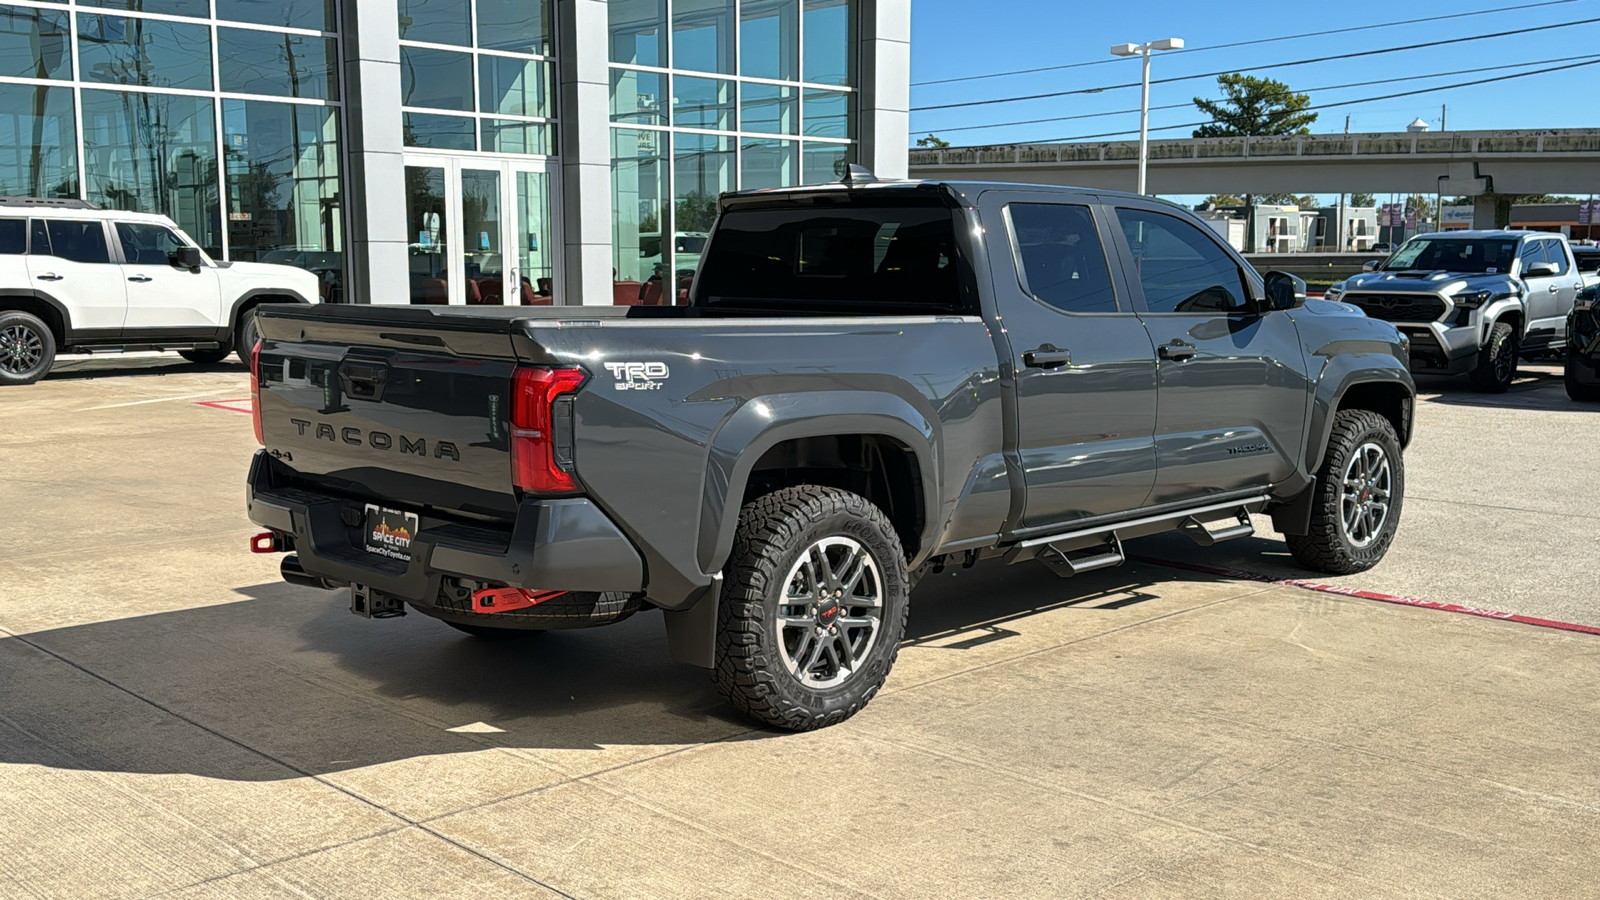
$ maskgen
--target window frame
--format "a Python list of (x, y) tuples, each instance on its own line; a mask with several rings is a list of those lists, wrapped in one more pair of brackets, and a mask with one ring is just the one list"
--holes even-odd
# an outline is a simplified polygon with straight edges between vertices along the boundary
[[(1258, 317), (1273, 311), (1266, 305), (1264, 284), (1255, 268), (1209, 227), (1184, 217), (1180, 211), (1159, 203), (1117, 197), (1104, 199), (1105, 207), (1117, 226), (1111, 232), (1123, 262), (1128, 291), (1133, 298), (1136, 311), (1142, 317), (1220, 317), (1237, 318)], [(1239, 274), (1245, 302), (1243, 306), (1225, 311), (1155, 311), (1150, 308), (1142, 283), (1134, 271), (1135, 258), (1122, 227), (1121, 213), (1123, 209), (1176, 219), (1193, 227), (1228, 259), (1232, 261)]]
[[(1121, 260), (1108, 251), (1104, 218), (1100, 215), (1099, 204), (1088, 198), (1075, 201), (1056, 199), (1012, 197), (1002, 201), (1002, 213), (1018, 286), (1025, 296), (1042, 306), (1059, 314), (1077, 317), (1132, 316), (1138, 314), (1131, 304), (1131, 296), (1119, 272), (1122, 266)], [(1018, 204), (1044, 206), (1070, 206), (1083, 208), (1088, 212), (1106, 267), (1109, 283), (1117, 309), (1102, 311), (1076, 311), (1063, 309), (1048, 302), (1035, 293), (1027, 281), (1026, 266), (1012, 213), (1012, 206)]]

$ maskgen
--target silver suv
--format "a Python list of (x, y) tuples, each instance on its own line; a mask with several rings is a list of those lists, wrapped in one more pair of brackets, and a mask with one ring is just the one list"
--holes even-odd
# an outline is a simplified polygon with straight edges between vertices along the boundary
[(1331, 287), (1325, 295), (1361, 308), (1368, 316), (1393, 323), (1411, 339), (1410, 369), (1419, 374), (1470, 374), (1475, 389), (1495, 393), (1504, 392), (1515, 378), (1518, 360), (1558, 350), (1565, 346), (1565, 322), (1584, 283), (1565, 237), (1555, 233), (1503, 231), (1461, 231), (1420, 235), (1410, 240), (1385, 261), (1365, 264), (1367, 271)]

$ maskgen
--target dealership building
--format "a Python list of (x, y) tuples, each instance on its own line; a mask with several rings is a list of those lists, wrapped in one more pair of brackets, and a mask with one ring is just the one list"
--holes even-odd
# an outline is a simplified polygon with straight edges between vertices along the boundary
[(168, 214), (214, 258), (292, 263), (320, 272), (329, 299), (383, 303), (556, 304), (671, 303), (696, 266), (719, 192), (835, 181), (846, 162), (862, 162), (884, 177), (904, 177), (907, 167), (910, 0), (74, 0), (68, 2), (0, 2), (0, 195), (78, 197), (106, 207)]

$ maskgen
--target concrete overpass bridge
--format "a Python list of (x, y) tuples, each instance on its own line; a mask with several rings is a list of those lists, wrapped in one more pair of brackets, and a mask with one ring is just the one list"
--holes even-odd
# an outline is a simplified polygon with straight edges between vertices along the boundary
[[(1148, 190), (1157, 194), (1398, 192), (1474, 197), (1474, 228), (1508, 224), (1509, 202), (1500, 202), (1499, 195), (1548, 193), (1583, 194), (1600, 191), (1600, 129), (1539, 130), (1325, 134), (1264, 137), (1200, 138), (1149, 141)], [(1137, 141), (1085, 143), (1023, 144), (910, 150), (910, 175), (915, 178), (1026, 182), (1133, 191), (1136, 184)]]

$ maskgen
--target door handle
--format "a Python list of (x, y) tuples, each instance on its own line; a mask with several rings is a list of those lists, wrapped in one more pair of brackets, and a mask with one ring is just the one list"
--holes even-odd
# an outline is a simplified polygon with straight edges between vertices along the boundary
[(131, 276), (127, 279), (131, 282), (143, 283), (153, 281), (153, 279), (149, 276), (140, 274)]
[(1187, 360), (1195, 356), (1197, 352), (1196, 347), (1179, 339), (1175, 339), (1158, 347), (1158, 353), (1161, 359), (1175, 361), (1182, 361)]
[(1071, 365), (1070, 351), (1056, 348), (1052, 345), (1046, 344), (1034, 350), (1027, 351), (1022, 354), (1024, 365), (1028, 367), (1044, 369), (1054, 369), (1064, 365)]
[(64, 277), (54, 273), (44, 273), (37, 276), (38, 280), (53, 281), (58, 281), (63, 280)]
[(1560, 290), (1559, 286), (1555, 284), (1551, 284), (1548, 289), (1550, 293), (1556, 293)]

